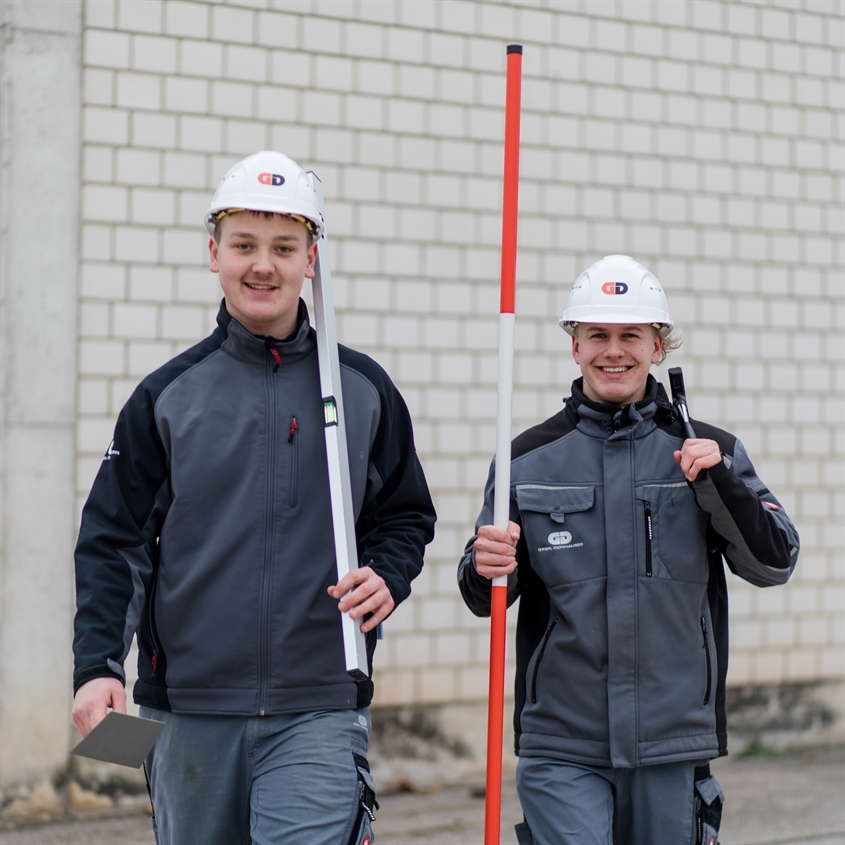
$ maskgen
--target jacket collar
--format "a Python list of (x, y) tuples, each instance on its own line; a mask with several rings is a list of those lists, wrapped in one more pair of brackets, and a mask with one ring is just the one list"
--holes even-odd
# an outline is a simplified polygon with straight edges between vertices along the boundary
[(673, 417), (673, 409), (663, 387), (650, 373), (647, 379), (645, 397), (639, 402), (626, 405), (617, 405), (609, 403), (596, 403), (586, 397), (583, 391), (583, 378), (576, 379), (572, 385), (572, 396), (566, 400), (565, 411), (577, 428), (590, 436), (606, 438), (624, 436), (642, 437), (651, 432), (662, 417)]
[(315, 345), (312, 335), (307, 308), (303, 300), (299, 300), (296, 329), (290, 336), (281, 340), (269, 337), (255, 335), (246, 330), (240, 323), (229, 314), (224, 298), (221, 303), (217, 318), (218, 325), (214, 333), (224, 351), (236, 358), (247, 362), (264, 365), (268, 362), (276, 364), (275, 350), (282, 365), (302, 359), (315, 351)]

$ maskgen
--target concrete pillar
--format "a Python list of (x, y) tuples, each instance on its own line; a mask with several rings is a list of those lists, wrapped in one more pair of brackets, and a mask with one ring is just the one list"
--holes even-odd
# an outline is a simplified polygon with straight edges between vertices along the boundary
[(72, 553), (76, 524), (74, 501), (79, 213), (82, 0), (1, 0), (0, 7), (2, 50), (0, 57), (0, 375), (0, 645), (0, 787), (41, 779), (66, 765), (70, 738), (71, 673), (70, 656), (73, 600)]

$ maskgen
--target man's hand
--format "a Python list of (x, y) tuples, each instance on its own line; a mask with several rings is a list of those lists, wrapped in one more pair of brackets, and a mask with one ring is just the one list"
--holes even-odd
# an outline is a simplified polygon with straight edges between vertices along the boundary
[(688, 439), (683, 442), (682, 450), (674, 452), (674, 458), (679, 465), (688, 481), (693, 482), (701, 471), (714, 466), (722, 461), (722, 456), (718, 445), (715, 441), (707, 439)]
[(87, 682), (79, 688), (74, 698), (72, 717), (75, 724), (83, 737), (87, 736), (105, 717), (109, 708), (119, 713), (126, 714), (126, 694), (123, 684), (114, 677), (100, 677)]
[(361, 632), (366, 633), (376, 628), (392, 611), (395, 606), (395, 602), (383, 578), (369, 567), (365, 566), (349, 572), (336, 584), (328, 588), (329, 595), (340, 600), (338, 608), (341, 612), (349, 611), (349, 618), (356, 619), (368, 614), (373, 614), (360, 626)]
[(497, 577), (508, 575), (516, 569), (516, 547), (521, 535), (520, 526), (513, 522), (509, 522), (506, 530), (490, 525), (481, 526), (477, 533), (477, 537), (474, 543), (474, 557), (476, 569), (479, 575), (491, 580)]

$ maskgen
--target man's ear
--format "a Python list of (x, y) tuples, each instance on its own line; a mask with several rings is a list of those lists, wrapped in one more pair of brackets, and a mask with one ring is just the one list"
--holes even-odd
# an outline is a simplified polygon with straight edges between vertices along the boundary
[(209, 267), (210, 271), (215, 273), (219, 272), (218, 257), (219, 247), (214, 237), (211, 237), (209, 241), (208, 246), (210, 256), (209, 263)]
[(659, 363), (663, 355), (664, 339), (662, 335), (657, 331), (655, 329), (654, 348), (651, 358), (651, 363), (655, 364)]
[(315, 276), (315, 265), (318, 247), (318, 242), (314, 241), (308, 248), (308, 262), (305, 274), (305, 278), (313, 279)]
[(576, 364), (580, 365), (580, 347), (577, 336), (577, 328), (576, 332), (572, 334), (571, 339), (571, 350), (572, 356)]

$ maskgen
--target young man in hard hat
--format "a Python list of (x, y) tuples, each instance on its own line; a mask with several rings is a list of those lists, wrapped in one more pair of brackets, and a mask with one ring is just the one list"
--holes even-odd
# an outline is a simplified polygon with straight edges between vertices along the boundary
[(316, 339), (300, 294), (305, 279), (314, 277), (317, 246), (324, 225), (311, 179), (296, 163), (280, 153), (262, 151), (236, 164), (222, 180), (205, 219), (209, 234), (210, 269), (218, 274), (224, 295), (213, 334), (144, 379), (124, 407), (83, 513), (76, 555), (77, 594), (73, 720), (86, 736), (111, 709), (125, 712), (124, 661), (137, 632), (139, 678), (133, 693), (143, 715), (167, 723), (146, 764), (158, 845), (228, 845), (262, 843), (343, 845), (368, 841), (375, 792), (366, 759), (372, 680), (354, 681), (345, 670), (339, 609), (360, 622), (371, 664), (378, 626), (409, 593), (432, 536), (435, 514), (414, 446), (409, 411), (386, 373), (368, 357), (341, 346), (340, 356), (353, 503), (360, 568), (337, 580)]
[(466, 603), (476, 615), (490, 615), (490, 578), (508, 575), (508, 601), (520, 598), (516, 640), (515, 719), (518, 790), (526, 821), (517, 827), (519, 842), (540, 845), (716, 845), (723, 795), (709, 769), (710, 759), (726, 754), (725, 692), (728, 634), (726, 583), (722, 558), (734, 573), (760, 587), (785, 583), (796, 564), (799, 537), (781, 505), (758, 477), (742, 444), (731, 433), (694, 421), (697, 438), (685, 440), (683, 427), (664, 391), (649, 372), (675, 342), (664, 291), (650, 271), (627, 256), (607, 256), (577, 277), (560, 323), (572, 337), (572, 354), (581, 371), (561, 412), (517, 437), (512, 444), (510, 522), (506, 530), (493, 527), (493, 472), (488, 480), (483, 508), (459, 566), (459, 584)]

